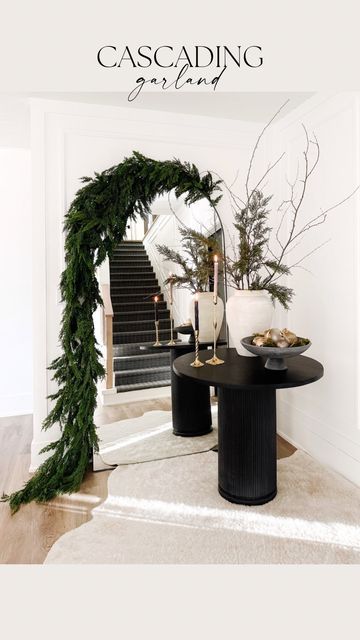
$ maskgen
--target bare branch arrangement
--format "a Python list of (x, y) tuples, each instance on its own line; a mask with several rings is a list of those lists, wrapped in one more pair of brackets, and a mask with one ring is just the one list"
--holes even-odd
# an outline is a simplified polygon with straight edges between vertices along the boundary
[[(254, 187), (250, 188), (251, 175), (257, 150), (263, 136), (276, 117), (288, 102), (287, 100), (265, 126), (257, 139), (252, 152), (246, 177), (245, 188), (246, 196), (243, 200), (227, 187), (235, 219), (234, 226), (238, 233), (238, 242), (234, 252), (234, 257), (224, 256), (229, 284), (237, 289), (267, 290), (273, 301), (277, 300), (284, 308), (288, 309), (294, 294), (293, 289), (279, 283), (280, 278), (291, 274), (293, 269), (301, 266), (302, 262), (326, 243), (324, 242), (293, 263), (288, 262), (289, 253), (299, 245), (304, 235), (312, 229), (326, 222), (328, 213), (343, 204), (353, 196), (360, 186), (339, 202), (305, 222), (300, 222), (299, 213), (302, 207), (309, 184), (320, 159), (320, 147), (315, 134), (310, 138), (307, 129), (303, 126), (305, 141), (301, 165), (293, 182), (287, 181), (290, 195), (276, 208), (280, 220), (275, 232), (269, 225), (270, 209), (268, 205), (273, 196), (265, 196), (263, 192), (264, 180), (286, 154), (281, 154), (274, 162), (270, 163), (265, 171)], [(274, 237), (276, 241), (277, 251), (270, 247), (270, 242)], [(285, 232), (285, 222), (289, 230)]]
[(155, 245), (158, 251), (166, 261), (172, 262), (179, 266), (181, 270), (181, 274), (173, 274), (164, 282), (167, 284), (172, 280), (173, 285), (180, 288), (187, 289), (194, 293), (199, 292), (204, 292), (209, 290), (209, 283), (214, 271), (214, 263), (213, 258), (214, 254), (221, 255), (220, 245), (216, 240), (188, 227), (183, 226), (178, 229), (181, 236), (182, 253), (170, 248), (165, 245)]

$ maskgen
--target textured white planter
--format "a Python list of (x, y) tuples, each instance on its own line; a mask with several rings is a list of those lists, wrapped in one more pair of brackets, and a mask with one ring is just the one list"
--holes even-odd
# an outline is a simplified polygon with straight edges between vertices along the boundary
[[(198, 293), (199, 307), (199, 342), (211, 342), (213, 339), (213, 292), (204, 292), (202, 293)], [(222, 299), (218, 296), (217, 300), (216, 311), (217, 328), (216, 333), (216, 338), (218, 337), (223, 319), (224, 313), (224, 305)], [(189, 310), (189, 316), (191, 319), (193, 328), (195, 324), (195, 317), (194, 302), (195, 296), (192, 296), (190, 301)]]
[(274, 308), (270, 296), (267, 291), (238, 290), (228, 299), (226, 307), (226, 315), (230, 337), (239, 355), (250, 357), (255, 357), (242, 347), (241, 343), (241, 339), (254, 333), (263, 331), (271, 327)]

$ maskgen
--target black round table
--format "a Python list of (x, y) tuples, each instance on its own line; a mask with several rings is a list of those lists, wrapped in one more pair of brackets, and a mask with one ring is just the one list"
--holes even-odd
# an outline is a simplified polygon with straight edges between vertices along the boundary
[[(217, 353), (226, 363), (220, 366), (206, 365), (200, 368), (191, 367), (192, 355), (184, 355), (176, 359), (173, 365), (175, 374), (200, 391), (202, 386), (218, 386), (218, 423), (219, 433), (218, 456), (218, 488), (221, 495), (231, 502), (253, 505), (266, 503), (275, 497), (277, 490), (276, 447), (276, 390), (306, 385), (320, 379), (323, 375), (323, 367), (318, 361), (302, 355), (287, 359), (288, 370), (282, 371), (272, 371), (264, 368), (265, 358), (239, 356), (235, 349), (220, 348)], [(200, 359), (203, 363), (206, 359), (201, 353)]]
[[(175, 374), (173, 367), (174, 362), (181, 354), (190, 354), (190, 362), (194, 361), (194, 344), (180, 341), (172, 345), (162, 344), (161, 349), (169, 349), (171, 354), (171, 394), (173, 431), (174, 435), (185, 437), (192, 437), (204, 435), (212, 431), (212, 426), (210, 396), (210, 386), (195, 387), (192, 382), (183, 377), (180, 377)], [(203, 342), (199, 344), (199, 351), (207, 350), (205, 359), (211, 357), (210, 351), (206, 349), (214, 343), (207, 342)], [(147, 349), (155, 350), (161, 348), (147, 345)], [(220, 341), (216, 344), (226, 344), (226, 341)]]

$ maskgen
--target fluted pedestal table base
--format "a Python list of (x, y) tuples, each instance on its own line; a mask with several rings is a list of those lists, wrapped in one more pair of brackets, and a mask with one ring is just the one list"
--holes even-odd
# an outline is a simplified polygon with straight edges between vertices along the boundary
[(219, 432), (218, 457), (218, 486), (219, 492), (223, 497), (232, 502), (242, 504), (256, 505), (263, 504), (273, 499), (277, 493), (276, 476), (276, 392), (273, 388), (254, 390), (245, 390), (222, 387), (218, 391), (218, 410)]

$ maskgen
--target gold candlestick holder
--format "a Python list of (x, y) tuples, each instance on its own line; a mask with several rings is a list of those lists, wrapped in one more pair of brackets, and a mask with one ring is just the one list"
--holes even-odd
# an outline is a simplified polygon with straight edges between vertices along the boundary
[(199, 332), (197, 329), (195, 332), (195, 359), (190, 365), (190, 366), (195, 367), (200, 367), (204, 366), (204, 362), (203, 364), (199, 359), (199, 342), (198, 335), (199, 337)]
[(215, 366), (218, 365), (224, 364), (224, 360), (221, 359), (217, 357), (216, 352), (216, 337), (217, 323), (216, 316), (217, 300), (215, 301), (214, 299), (213, 310), (213, 355), (211, 359), (207, 360), (206, 361), (207, 364)]
[(170, 305), (170, 334), (171, 332), (170, 340), (167, 344), (168, 346), (172, 346), (176, 344), (176, 342), (173, 337), (173, 303), (171, 300)]
[(158, 347), (162, 346), (162, 344), (159, 340), (159, 320), (155, 321), (155, 326), (156, 340), (154, 344), (153, 345), (154, 347)]

